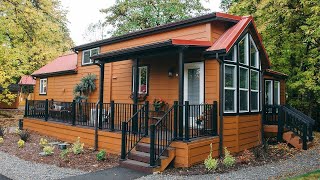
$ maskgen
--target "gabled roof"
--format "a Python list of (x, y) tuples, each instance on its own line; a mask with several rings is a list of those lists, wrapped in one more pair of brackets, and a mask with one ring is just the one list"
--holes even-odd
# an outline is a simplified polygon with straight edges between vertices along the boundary
[(266, 63), (263, 64), (268, 68), (269, 68), (271, 64), (269, 58), (262, 42), (261, 36), (258, 32), (252, 16), (243, 16), (236, 24), (231, 27), (220, 36), (208, 50), (207, 48), (207, 54), (214, 53), (228, 53), (233, 46), (234, 46), (236, 42), (246, 29), (251, 28), (252, 28), (252, 34), (251, 34), (256, 41), (255, 41), (260, 53), (262, 53), (262, 58)]
[(22, 76), (18, 84), (21, 85), (35, 85), (36, 84), (36, 80), (31, 76), (29, 75), (25, 75), (23, 76)]
[(74, 53), (66, 55), (62, 56), (61, 56), (44, 66), (42, 67), (38, 70), (31, 74), (32, 76), (37, 77), (55, 76), (56, 75), (69, 74), (76, 73), (77, 69), (77, 54)]

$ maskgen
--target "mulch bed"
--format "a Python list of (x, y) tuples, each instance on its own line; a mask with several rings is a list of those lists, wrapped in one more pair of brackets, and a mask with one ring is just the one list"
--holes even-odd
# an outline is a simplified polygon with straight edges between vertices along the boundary
[(197, 175), (217, 173), (224, 173), (241, 169), (247, 167), (251, 166), (256, 167), (254, 166), (259, 166), (273, 162), (276, 162), (288, 159), (293, 157), (301, 151), (297, 149), (292, 147), (285, 143), (279, 143), (281, 144), (267, 145), (266, 148), (263, 145), (250, 149), (254, 156), (254, 158), (247, 163), (241, 162), (239, 157), (242, 153), (235, 155), (236, 160), (236, 164), (232, 167), (227, 168), (223, 166), (221, 158), (219, 161), (219, 164), (216, 170), (212, 171), (208, 171), (203, 163), (187, 168), (170, 168), (163, 172), (163, 174), (172, 175), (181, 175), (185, 176), (192, 175)]
[(6, 133), (4, 137), (4, 142), (0, 146), (0, 151), (13, 155), (25, 160), (39, 163), (43, 163), (57, 166), (70, 168), (77, 169), (85, 171), (90, 172), (101, 170), (117, 166), (119, 161), (119, 156), (107, 153), (106, 160), (102, 161), (97, 161), (96, 157), (97, 151), (93, 151), (93, 149), (84, 148), (84, 152), (75, 156), (72, 152), (69, 152), (66, 158), (62, 159), (60, 156), (61, 151), (56, 145), (54, 150), (54, 154), (49, 156), (43, 156), (39, 154), (43, 150), (39, 144), (41, 138), (44, 138), (48, 140), (48, 142), (57, 142), (58, 140), (51, 137), (40, 135), (35, 132), (30, 132), (30, 136), (29, 140), (25, 144), (25, 148), (18, 148), (17, 142), (20, 138), (18, 134), (12, 133)]

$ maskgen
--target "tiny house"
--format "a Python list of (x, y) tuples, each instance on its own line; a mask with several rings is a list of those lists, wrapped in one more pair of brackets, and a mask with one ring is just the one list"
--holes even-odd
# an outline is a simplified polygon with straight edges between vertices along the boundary
[[(35, 100), (27, 102), (24, 124), (26, 128), (57, 137), (66, 141), (72, 141), (78, 136), (87, 145), (121, 155), (121, 165), (151, 172), (165, 169), (172, 161), (175, 167), (187, 167), (203, 162), (208, 155), (212, 144), (214, 156), (222, 155), (222, 150), (225, 146), (234, 154), (261, 144), (266, 131), (277, 134), (280, 140), (286, 129), (302, 138), (304, 148), (306, 143), (312, 140), (312, 120), (299, 114), (285, 105), (285, 74), (271, 70), (271, 64), (252, 16), (238, 16), (221, 13), (210, 14), (123, 35), (74, 47), (74, 54), (60, 57), (32, 74), (36, 78)], [(96, 90), (89, 94), (87, 99), (79, 102), (74, 100), (74, 88), (87, 74), (96, 74)], [(299, 130), (288, 123), (298, 121), (303, 124)]]

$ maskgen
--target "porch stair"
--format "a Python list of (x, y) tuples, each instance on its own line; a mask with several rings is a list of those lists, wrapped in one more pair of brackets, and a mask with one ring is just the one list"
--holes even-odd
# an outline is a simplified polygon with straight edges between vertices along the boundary
[(161, 172), (165, 170), (174, 159), (175, 157), (175, 148), (171, 148), (171, 147), (167, 148), (160, 157), (160, 161), (156, 163), (156, 167), (151, 167), (150, 164), (150, 145), (149, 143), (145, 143), (139, 142), (133, 150), (128, 154), (128, 158), (126, 160), (120, 161), (120, 166), (123, 167), (147, 173), (151, 173), (160, 171)]
[[(299, 149), (303, 149), (303, 141), (299, 136), (295, 135), (292, 131), (288, 131), (288, 132), (283, 133), (283, 140), (295, 147), (295, 148)], [(307, 143), (307, 147), (308, 149), (313, 146), (313, 141), (308, 141)]]

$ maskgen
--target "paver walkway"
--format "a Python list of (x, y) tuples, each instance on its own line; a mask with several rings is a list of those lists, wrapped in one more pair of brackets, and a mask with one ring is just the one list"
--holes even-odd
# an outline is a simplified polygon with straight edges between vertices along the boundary
[(116, 167), (105, 170), (95, 172), (82, 175), (65, 178), (64, 180), (103, 180), (101, 179), (110, 180), (131, 180), (135, 179), (148, 175), (148, 174), (136, 171), (129, 169), (123, 168), (118, 166)]

